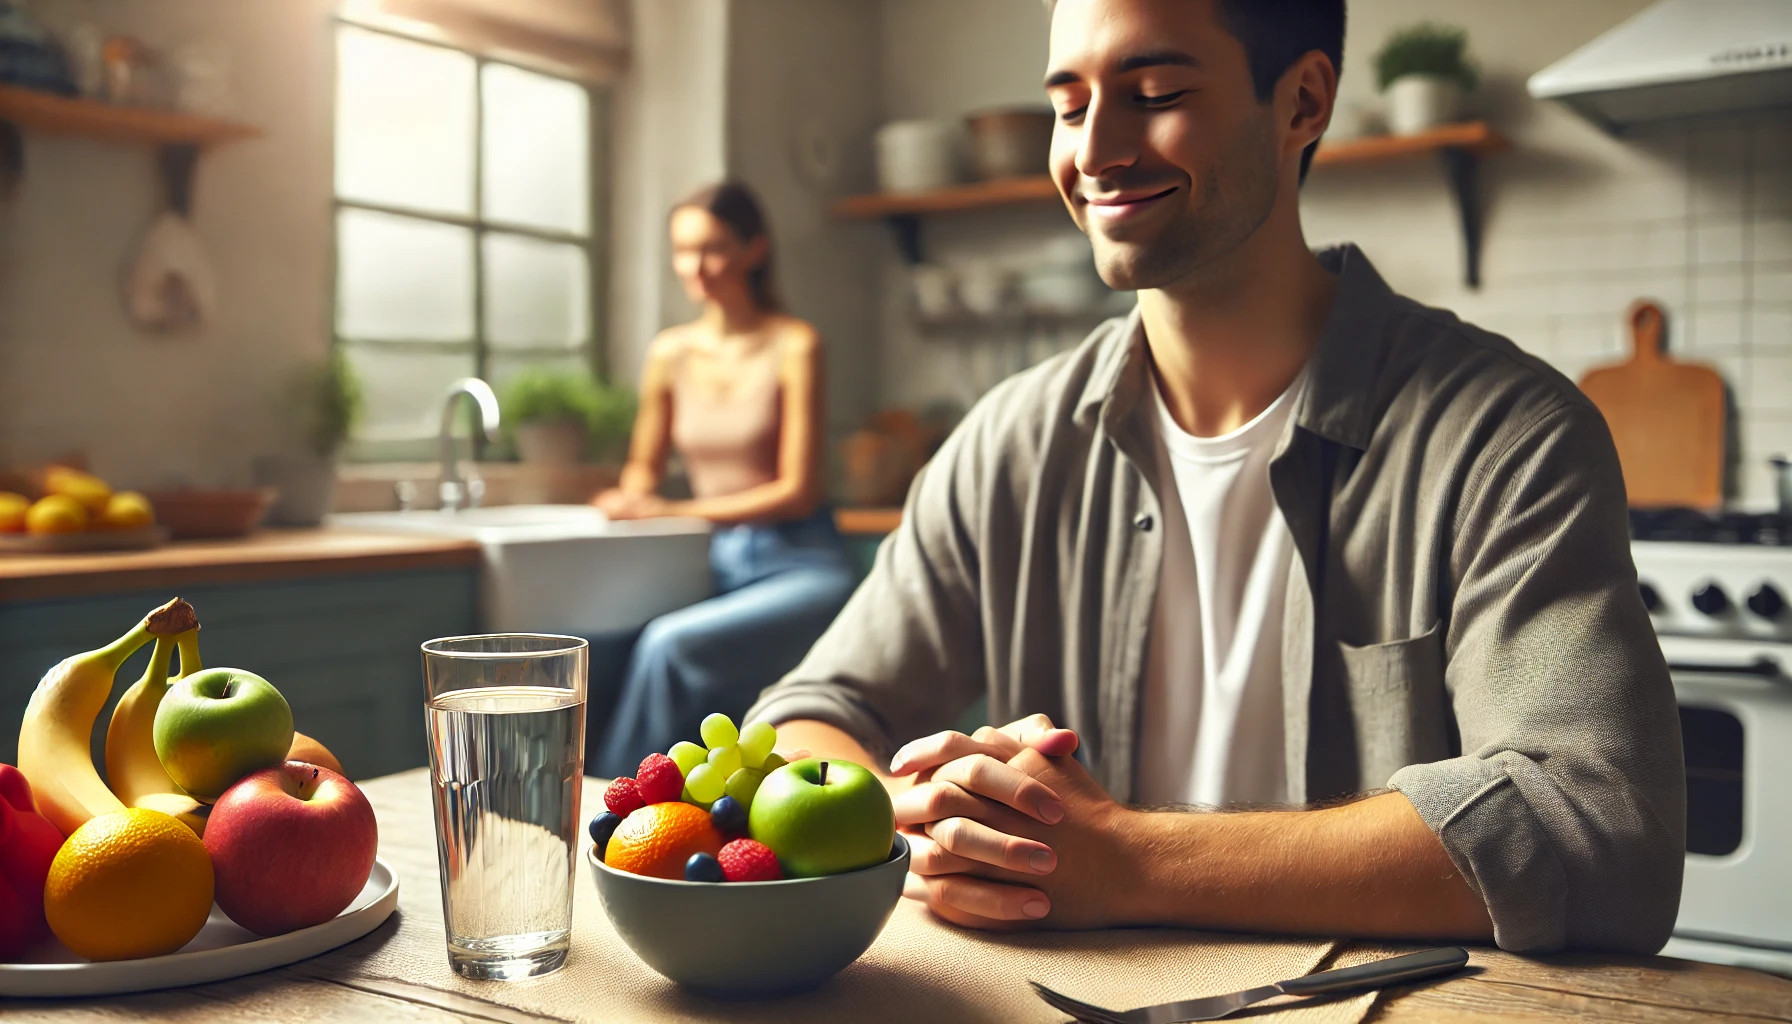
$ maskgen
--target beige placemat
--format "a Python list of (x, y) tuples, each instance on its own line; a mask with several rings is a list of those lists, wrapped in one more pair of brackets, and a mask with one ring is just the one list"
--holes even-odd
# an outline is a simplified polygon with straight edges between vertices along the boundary
[[(382, 854), (401, 874), (399, 925), (317, 964), (316, 968), (344, 981), (389, 981), (459, 993), (519, 1010), (577, 1021), (952, 1021), (1059, 1022), (1067, 1018), (1036, 999), (1025, 982), (1031, 978), (1095, 1004), (1120, 1008), (1231, 991), (1309, 973), (1335, 951), (1333, 942), (1276, 940), (1163, 929), (993, 935), (960, 929), (937, 920), (916, 903), (904, 900), (879, 939), (861, 960), (812, 993), (771, 1001), (727, 1002), (686, 993), (642, 964), (617, 936), (583, 867), (576, 887), (573, 947), (566, 968), (548, 977), (513, 983), (470, 982), (448, 970), (425, 774), (406, 774), (368, 787), (382, 822)], [(1278, 1022), (1357, 1024), (1373, 1005), (1373, 996), (1360, 996), (1279, 1011), (1266, 1018)], [(596, 806), (597, 792), (587, 785), (587, 800)]]

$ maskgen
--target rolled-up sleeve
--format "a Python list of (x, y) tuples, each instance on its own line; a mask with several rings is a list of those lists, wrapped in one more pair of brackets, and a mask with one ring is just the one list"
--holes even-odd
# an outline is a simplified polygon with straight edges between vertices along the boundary
[(823, 721), (845, 730), (874, 753), (887, 758), (906, 739), (948, 728), (986, 689), (976, 530), (982, 516), (983, 456), (1000, 394), (991, 392), (948, 439), (911, 488), (900, 527), (881, 544), (873, 568), (838, 617), (793, 672), (763, 692), (746, 717), (776, 723), (800, 719)]
[(1572, 948), (1654, 953), (1666, 942), (1677, 912), (1684, 864), (1685, 779), (1677, 710), (1666, 666), (1639, 594), (1629, 543), (1623, 481), (1608, 430), (1595, 408), (1566, 399), (1517, 430), (1503, 448), (1482, 459), (1463, 496), (1451, 558), (1455, 589), (1449, 610), (1446, 681), (1461, 739), (1461, 757), (1402, 768), (1389, 783), (1407, 796), (1486, 904), (1502, 949), (1532, 952)]

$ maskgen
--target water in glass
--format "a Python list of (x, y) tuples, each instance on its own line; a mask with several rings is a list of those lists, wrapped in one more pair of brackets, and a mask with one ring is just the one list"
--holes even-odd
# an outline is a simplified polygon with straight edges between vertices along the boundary
[(547, 973), (564, 964), (570, 940), (586, 704), (574, 690), (535, 686), (489, 686), (450, 691), (430, 699), (428, 713), (440, 871), (450, 962), (457, 972), (473, 978), (515, 978)]

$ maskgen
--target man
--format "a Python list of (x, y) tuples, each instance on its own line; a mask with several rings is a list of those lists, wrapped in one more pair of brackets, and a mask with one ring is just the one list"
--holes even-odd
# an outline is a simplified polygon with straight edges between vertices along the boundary
[[(1138, 311), (1099, 329), (1078, 349), (1004, 382), (979, 404), (913, 488), (903, 524), (846, 610), (793, 675), (764, 693), (752, 715), (778, 722), (788, 744), (873, 765), (895, 750), (889, 783), (915, 851), (907, 893), (949, 921), (986, 928), (1147, 924), (1418, 939), (1494, 940), (1509, 950), (1658, 950), (1676, 917), (1683, 856), (1684, 784), (1675, 702), (1630, 563), (1622, 477), (1602, 417), (1566, 380), (1507, 341), (1393, 294), (1354, 247), (1312, 255), (1300, 230), (1298, 184), (1332, 113), (1343, 39), (1344, 0), (1057, 0), (1046, 88), (1059, 114), (1051, 170), (1110, 287), (1139, 290)], [(971, 736), (939, 731), (983, 694), (996, 721), (1033, 716)], [(1234, 813), (1199, 813), (1173, 804), (1226, 805)]]

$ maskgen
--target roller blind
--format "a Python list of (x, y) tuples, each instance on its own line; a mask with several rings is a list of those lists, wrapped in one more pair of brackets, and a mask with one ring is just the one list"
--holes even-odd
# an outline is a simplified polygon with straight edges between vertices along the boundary
[(625, 0), (342, 0), (339, 13), (347, 21), (447, 44), (496, 59), (591, 82), (610, 82), (626, 69), (629, 56), (628, 20)]

